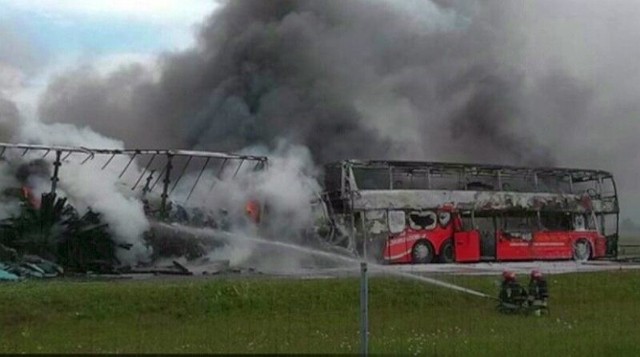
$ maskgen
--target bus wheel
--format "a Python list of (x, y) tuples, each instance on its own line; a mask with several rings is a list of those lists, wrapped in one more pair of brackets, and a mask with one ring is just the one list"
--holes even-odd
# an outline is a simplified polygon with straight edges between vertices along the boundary
[(440, 252), (439, 259), (441, 263), (450, 263), (454, 262), (455, 258), (453, 245), (453, 241), (452, 239), (448, 239), (442, 244)]
[(586, 239), (579, 239), (574, 243), (573, 252), (573, 259), (577, 261), (582, 262), (586, 261), (590, 258), (591, 254), (591, 247), (589, 243)]
[(430, 243), (426, 241), (422, 240), (417, 242), (414, 246), (412, 250), (412, 262), (416, 264), (424, 264), (429, 263), (433, 260), (434, 254), (434, 250)]

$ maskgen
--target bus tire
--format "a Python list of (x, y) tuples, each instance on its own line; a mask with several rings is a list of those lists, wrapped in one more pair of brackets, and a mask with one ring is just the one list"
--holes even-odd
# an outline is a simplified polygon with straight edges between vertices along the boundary
[(413, 245), (412, 252), (412, 263), (417, 264), (424, 264), (431, 263), (434, 257), (434, 250), (432, 246), (428, 241), (424, 240), (420, 240)]
[(440, 263), (453, 263), (455, 260), (455, 254), (454, 250), (453, 241), (450, 237), (449, 239), (445, 240), (441, 246), (440, 251), (439, 259)]
[(573, 260), (580, 262), (584, 262), (589, 260), (591, 256), (591, 251), (592, 251), (590, 243), (587, 239), (581, 238), (576, 241), (573, 245)]

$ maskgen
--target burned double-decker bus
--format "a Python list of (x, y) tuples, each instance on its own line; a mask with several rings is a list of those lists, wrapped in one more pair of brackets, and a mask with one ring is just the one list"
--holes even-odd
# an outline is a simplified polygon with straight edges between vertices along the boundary
[(416, 263), (575, 259), (580, 261), (617, 256), (619, 208), (615, 182), (611, 173), (599, 170), (555, 168), (534, 168), (490, 165), (422, 162), (349, 160), (326, 165), (324, 181), (326, 191), (324, 197), (334, 224), (348, 238), (332, 240), (368, 258), (389, 263)]

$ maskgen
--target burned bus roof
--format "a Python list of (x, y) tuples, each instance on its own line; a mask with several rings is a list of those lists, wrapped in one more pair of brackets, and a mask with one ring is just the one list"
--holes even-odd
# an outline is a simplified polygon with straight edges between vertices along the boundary
[(434, 172), (452, 170), (460, 170), (473, 171), (480, 174), (485, 173), (492, 173), (500, 172), (504, 174), (514, 174), (525, 173), (533, 171), (538, 174), (554, 176), (565, 175), (571, 175), (573, 179), (580, 180), (588, 180), (598, 176), (603, 177), (613, 177), (611, 173), (603, 170), (593, 169), (566, 168), (558, 167), (531, 167), (490, 164), (468, 163), (441, 162), (423, 161), (380, 160), (379, 160), (343, 160), (343, 161), (327, 163), (325, 166), (331, 166), (348, 164), (356, 167), (385, 168), (398, 168), (408, 170), (413, 170), (428, 169)]

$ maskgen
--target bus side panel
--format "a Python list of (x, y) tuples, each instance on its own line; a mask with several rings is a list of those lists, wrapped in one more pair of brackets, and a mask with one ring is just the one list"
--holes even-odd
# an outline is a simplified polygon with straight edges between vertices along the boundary
[(432, 246), (434, 255), (439, 254), (443, 243), (452, 236), (453, 229), (450, 223), (446, 228), (438, 227), (432, 230), (415, 230), (408, 228), (403, 232), (398, 235), (388, 239), (385, 245), (383, 259), (389, 263), (412, 263), (412, 251), (416, 242), (420, 240), (427, 240)]
[(455, 262), (476, 262), (480, 260), (480, 233), (476, 230), (469, 231), (457, 232), (454, 234), (455, 248)]
[(424, 231), (424, 234), (434, 247), (436, 253), (439, 254), (441, 253), (442, 246), (445, 241), (453, 237), (453, 228), (450, 223), (445, 229), (439, 226), (435, 229), (430, 231)]
[(387, 240), (384, 249), (383, 260), (388, 263), (410, 263), (412, 259), (411, 254), (412, 248), (416, 238), (412, 237), (408, 239), (406, 232), (404, 232)]
[(570, 233), (566, 232), (548, 231), (534, 233), (533, 249), (535, 259), (567, 259), (572, 258), (573, 250)]
[(499, 260), (528, 260), (534, 258), (532, 246), (533, 248), (532, 242), (522, 239), (512, 237), (500, 230), (497, 234), (496, 259)]

